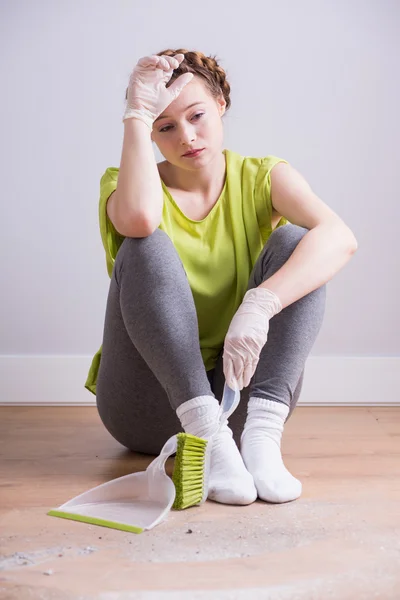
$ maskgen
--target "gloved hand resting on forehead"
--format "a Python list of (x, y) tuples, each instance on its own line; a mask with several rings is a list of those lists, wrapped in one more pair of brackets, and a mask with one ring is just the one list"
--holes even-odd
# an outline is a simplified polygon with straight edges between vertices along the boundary
[(179, 95), (182, 90), (195, 76), (191, 73), (186, 73), (178, 77), (167, 89), (166, 85), (170, 80), (174, 70), (178, 68), (184, 58), (184, 54), (178, 54), (174, 57), (153, 55), (142, 57), (138, 62), (131, 74), (127, 94), (127, 101), (123, 121), (132, 118), (140, 119), (147, 124), (151, 131), (155, 120)]

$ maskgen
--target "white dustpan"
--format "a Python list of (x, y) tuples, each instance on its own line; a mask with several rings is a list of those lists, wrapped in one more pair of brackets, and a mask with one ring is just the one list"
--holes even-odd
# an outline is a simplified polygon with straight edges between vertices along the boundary
[[(174, 435), (165, 443), (159, 455), (150, 463), (145, 471), (129, 474), (112, 480), (95, 487), (79, 495), (65, 503), (58, 508), (50, 510), (47, 515), (59, 517), (136, 533), (151, 529), (166, 519), (175, 499), (176, 491), (172, 480), (165, 472), (166, 459), (177, 451), (177, 436)], [(232, 390), (225, 382), (223, 397), (220, 408), (218, 430), (236, 408), (240, 400), (240, 393), (238, 389)], [(207, 490), (205, 486), (204, 502), (207, 496)]]
[(171, 479), (165, 472), (165, 463), (168, 457), (175, 453), (177, 448), (177, 438), (174, 434), (164, 445), (159, 456), (152, 461), (145, 471), (126, 475), (112, 480), (91, 489), (66, 502), (57, 509), (48, 511), (47, 515), (60, 517), (131, 532), (138, 533), (151, 529), (162, 521), (166, 519), (175, 499), (175, 487)]

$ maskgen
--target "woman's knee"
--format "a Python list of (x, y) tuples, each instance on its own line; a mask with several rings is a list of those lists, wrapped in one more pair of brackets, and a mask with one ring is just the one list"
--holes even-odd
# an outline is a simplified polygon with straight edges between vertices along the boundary
[(308, 229), (289, 223), (275, 229), (270, 236), (268, 240), (268, 246), (276, 247), (281, 250), (285, 249), (290, 255), (301, 240), (309, 231)]
[(163, 230), (157, 228), (151, 235), (141, 238), (126, 237), (123, 241), (117, 253), (116, 262), (122, 262), (126, 260), (134, 260), (141, 261), (149, 257), (154, 256), (154, 252), (156, 251), (164, 252), (166, 248), (170, 249), (174, 247), (170, 238)]
[[(260, 257), (262, 262), (263, 280), (273, 274), (283, 266), (294, 252), (297, 246), (304, 237), (310, 230), (290, 223), (275, 229), (270, 236), (265, 246), (263, 255)], [(314, 295), (320, 298), (321, 302), (325, 302), (326, 288), (325, 284), (316, 289)]]
[(128, 237), (124, 239), (118, 251), (115, 262), (115, 271), (117, 282), (124, 271), (139, 275), (139, 277), (156, 277), (161, 276), (164, 264), (168, 270), (174, 269), (179, 271), (184, 270), (183, 264), (171, 239), (163, 230), (157, 228), (151, 235), (143, 238), (132, 238)]
[(248, 285), (248, 289), (259, 285), (266, 279), (270, 277), (282, 267), (288, 260), (298, 244), (309, 230), (289, 223), (275, 229), (269, 237), (263, 249), (258, 258)]

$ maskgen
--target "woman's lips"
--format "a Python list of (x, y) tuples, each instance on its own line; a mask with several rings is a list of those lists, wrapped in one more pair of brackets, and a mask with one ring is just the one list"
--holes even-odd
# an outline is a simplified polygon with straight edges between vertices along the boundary
[(193, 153), (189, 154), (182, 155), (184, 156), (182, 157), (191, 158), (197, 156), (204, 150), (204, 149), (205, 148), (201, 149)]

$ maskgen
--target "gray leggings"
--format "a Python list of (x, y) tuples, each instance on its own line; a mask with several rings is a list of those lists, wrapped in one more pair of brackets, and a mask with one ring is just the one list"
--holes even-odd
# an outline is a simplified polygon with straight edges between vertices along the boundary
[[(102, 353), (97, 381), (96, 398), (100, 418), (111, 435), (124, 446), (134, 451), (157, 455), (167, 438), (183, 430), (174, 410), (185, 401), (201, 395), (212, 395), (221, 401), (224, 384), (222, 349), (215, 368), (206, 372), (200, 351), (197, 316), (192, 293), (182, 262), (169, 236), (158, 228), (153, 234), (145, 238), (125, 238), (118, 252), (112, 274), (106, 308)], [(289, 418), (299, 398), (303, 380), (305, 364), (322, 324), (325, 307), (326, 286), (324, 285), (285, 308), (271, 319), (267, 342), (261, 352), (257, 367), (249, 386), (241, 390), (241, 403), (228, 421), (238, 444), (244, 425), (248, 400), (251, 395), (285, 403), (290, 407)], [(275, 273), (288, 259), (301, 239), (309, 230), (291, 224), (287, 224), (274, 230), (265, 245), (250, 276), (248, 289), (256, 287)]]

